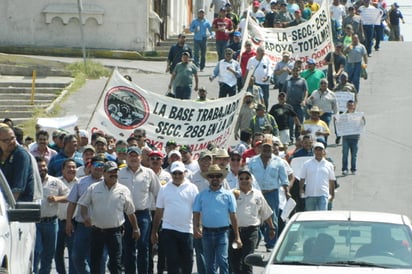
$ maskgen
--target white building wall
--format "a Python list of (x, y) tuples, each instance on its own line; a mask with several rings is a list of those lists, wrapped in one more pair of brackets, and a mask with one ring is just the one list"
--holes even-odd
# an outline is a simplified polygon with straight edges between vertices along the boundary
[[(79, 20), (76, 13), (72, 13), (74, 4), (77, 8), (77, 0), (37, 0), (33, 1), (23, 0), (0, 0), (0, 46), (24, 46), (47, 47), (81, 47), (81, 41)], [(98, 13), (89, 15), (83, 14), (86, 48), (103, 49), (134, 50), (143, 51), (154, 50), (149, 42), (148, 26), (149, 16), (149, 0), (124, 0), (120, 1), (104, 0), (82, 0), (84, 7), (90, 6)], [(46, 13), (43, 12), (48, 5), (60, 5), (61, 15), (57, 15), (46, 24)], [(99, 16), (98, 11), (104, 11)], [(71, 18), (68, 21), (67, 16)]]

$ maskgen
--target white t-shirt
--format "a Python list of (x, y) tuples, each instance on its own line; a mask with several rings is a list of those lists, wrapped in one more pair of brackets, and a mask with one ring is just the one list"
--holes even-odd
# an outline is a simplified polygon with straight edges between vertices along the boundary
[(273, 72), (271, 67), (271, 63), (269, 58), (265, 55), (264, 55), (261, 61), (257, 60), (256, 57), (253, 57), (248, 60), (247, 69), (248, 70), (254, 71), (255, 81), (256, 84), (270, 85), (270, 81), (268, 80), (264, 82), (263, 83), (262, 79), (269, 76), (269, 79)]
[(195, 198), (198, 194), (198, 190), (196, 186), (186, 179), (180, 186), (176, 186), (172, 181), (161, 187), (160, 191), (159, 191), (155, 207), (164, 209), (163, 214), (163, 219), (162, 228), (174, 230), (184, 233), (193, 233), (193, 227), (192, 216), (193, 209), (192, 209)]

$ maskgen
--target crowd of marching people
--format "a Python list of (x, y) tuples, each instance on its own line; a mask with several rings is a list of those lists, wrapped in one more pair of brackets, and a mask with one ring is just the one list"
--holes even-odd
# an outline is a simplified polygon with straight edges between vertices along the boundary
[[(309, 210), (332, 210), (337, 183), (333, 161), (326, 152), (334, 118), (340, 112), (335, 92), (350, 92), (353, 98), (346, 102), (346, 114), (356, 113), (361, 76), (366, 79), (366, 68), (373, 48), (378, 51), (388, 25), (390, 40), (400, 40), (399, 21), (405, 22), (396, 2), (388, 9), (384, 0), (330, 1), (334, 36), (334, 51), (328, 54), (323, 61), (328, 67), (327, 71), (320, 70), (316, 61), (310, 58), (304, 63), (293, 60), (291, 53), (285, 50), (273, 70), (263, 46), (253, 50), (251, 41), (245, 41), (245, 50), (241, 46), (241, 33), (246, 21), (232, 11), (230, 1), (212, 1), (216, 19), (211, 23), (204, 17), (205, 11), (201, 9), (189, 28), (194, 34), (194, 50), (187, 44), (185, 34), (179, 35), (177, 44), (171, 48), (165, 71), (172, 73), (169, 88), (174, 98), (191, 99), (193, 78), (201, 101), (208, 100), (206, 88), (199, 86), (197, 73), (205, 68), (207, 35), (214, 35), (219, 59), (209, 80), (219, 79), (219, 97), (233, 96), (246, 84), (246, 91), (233, 131), (237, 143), (230, 147), (217, 147), (212, 142), (194, 158), (191, 146), (168, 139), (164, 148), (159, 150), (147, 142), (145, 127), (139, 127), (126, 139), (117, 140), (109, 134), (101, 131), (88, 132), (75, 127), (73, 134), (57, 129), (49, 137), (49, 132), (38, 126), (34, 140), (30, 138), (23, 139), (23, 133), (9, 118), (0, 123), (0, 167), (9, 183), (17, 201), (39, 200), (41, 204), (41, 219), (36, 225), (36, 246), (34, 254), (34, 273), (50, 273), (53, 261), (58, 273), (104, 273), (107, 267), (111, 273), (192, 273), (195, 258), (198, 273), (252, 273), (252, 268), (244, 263), (245, 255), (252, 253), (262, 241), (268, 252), (272, 250), (287, 218), (281, 218), (282, 211), (290, 198), (297, 202), (294, 212)], [(320, 7), (318, 1), (310, 0), (267, 1), (252, 1), (252, 12), (248, 15), (264, 27), (279, 28), (295, 26), (309, 19)], [(342, 175), (357, 174), (356, 161), (360, 134), (336, 136), (335, 145), (342, 143)], [(276, 104), (269, 106), (271, 84), (278, 90)], [(65, 247), (68, 251), (69, 265), (64, 264)], [(156, 270), (152, 259), (156, 254), (157, 258)]]

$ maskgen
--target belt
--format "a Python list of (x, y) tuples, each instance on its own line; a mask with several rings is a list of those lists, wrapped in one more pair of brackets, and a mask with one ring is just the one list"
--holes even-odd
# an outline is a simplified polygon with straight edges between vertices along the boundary
[(140, 210), (136, 210), (135, 213), (136, 214), (148, 213), (149, 212), (149, 208), (145, 208), (147, 209)]
[(54, 222), (57, 218), (57, 216), (53, 216), (51, 217), (46, 217), (40, 218), (40, 222)]
[(92, 226), (92, 231), (103, 232), (109, 233), (113, 233), (122, 231), (123, 227), (124, 226), (121, 226), (113, 228), (99, 228), (95, 226)]
[(275, 192), (275, 191), (279, 189), (272, 189), (270, 190), (263, 190), (261, 191), (263, 194)]
[(249, 226), (245, 227), (240, 227), (238, 228), (239, 232), (251, 230), (255, 230), (259, 228), (261, 226)]
[(229, 228), (229, 226), (224, 226), (226, 227), (212, 227), (214, 228), (208, 227), (203, 227), (203, 231), (208, 232), (220, 232), (227, 231)]

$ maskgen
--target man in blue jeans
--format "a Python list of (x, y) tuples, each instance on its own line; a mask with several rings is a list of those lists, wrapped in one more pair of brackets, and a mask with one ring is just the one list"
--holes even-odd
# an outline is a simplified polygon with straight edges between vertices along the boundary
[(149, 246), (151, 226), (152, 220), (150, 210), (151, 203), (150, 194), (156, 200), (160, 187), (160, 181), (152, 169), (145, 167), (141, 165), (141, 155), (142, 151), (137, 147), (129, 147), (127, 151), (127, 167), (122, 168), (119, 172), (119, 183), (126, 185), (131, 192), (134, 205), (136, 210), (135, 213), (140, 231), (140, 238), (136, 241), (132, 240), (133, 229), (131, 224), (127, 218), (125, 222), (124, 243), (124, 265), (126, 274), (136, 274), (136, 269), (138, 274), (148, 273), (149, 263)]
[[(288, 188), (289, 182), (285, 166), (282, 159), (273, 154), (273, 144), (272, 140), (266, 139), (262, 145), (262, 149), (260, 155), (252, 158), (249, 160), (248, 165), (250, 171), (254, 176), (260, 187), (265, 200), (273, 211), (272, 219), (276, 231), (278, 226), (279, 206), (279, 187), (284, 187), (286, 197), (290, 198), (289, 187)], [(270, 229), (266, 223), (262, 228), (267, 250), (269, 253), (275, 244), (277, 236), (277, 231), (275, 239), (270, 237)]]
[[(207, 42), (207, 35), (208, 37), (207, 30), (211, 35), (212, 29), (211, 23), (205, 18), (205, 9), (199, 9), (197, 18), (193, 20), (190, 26), (190, 32), (194, 32), (194, 48), (193, 52), (194, 56), (194, 63), (199, 67), (200, 71), (204, 70), (206, 60)], [(200, 52), (200, 59), (199, 56), (199, 50)]]
[[(357, 159), (358, 145), (360, 137), (360, 134), (353, 134), (355, 135), (351, 135), (343, 136), (342, 147), (342, 175), (344, 176), (348, 175), (348, 161), (349, 151), (351, 154), (351, 162), (350, 169), (352, 174), (355, 175), (357, 170)], [(349, 100), (347, 103), (347, 109), (346, 113), (352, 113), (356, 112), (356, 104), (353, 100)], [(364, 123), (366, 122), (364, 117), (362, 117), (363, 124)]]
[[(104, 158), (96, 156), (91, 159), (91, 171), (89, 176), (82, 177), (77, 184), (74, 185), (67, 198), (69, 203), (67, 209), (67, 220), (71, 220), (74, 218), (74, 228), (72, 222), (66, 222), (66, 232), (69, 236), (73, 235), (72, 261), (75, 267), (76, 273), (81, 274), (86, 274), (90, 273), (90, 228), (85, 226), (83, 218), (82, 218), (79, 210), (75, 217), (74, 216), (78, 201), (90, 185), (99, 181), (102, 179), (104, 162)], [(104, 267), (106, 256), (103, 256), (102, 260), (102, 264)], [(104, 274), (104, 269), (102, 266), (103, 272)]]
[(328, 209), (328, 203), (332, 202), (334, 198), (335, 183), (336, 179), (334, 172), (334, 168), (332, 163), (325, 159), (325, 146), (320, 142), (316, 142), (313, 147), (315, 157), (309, 160), (304, 163), (301, 171), (299, 184), (300, 194), (302, 198), (305, 198), (305, 211), (319, 211)]
[[(208, 179), (210, 187), (202, 191), (197, 195), (193, 206), (194, 234), (194, 238), (202, 238), (202, 242), (203, 246), (206, 264), (206, 273), (209, 274), (217, 273), (218, 268), (220, 274), (225, 274), (229, 273), (228, 253), (229, 241), (229, 226), (231, 225), (234, 235), (234, 239), (233, 246), (241, 247), (242, 243), (240, 239), (236, 214), (236, 201), (232, 192), (223, 188), (222, 185), (224, 179), (227, 175), (227, 171), (222, 169), (217, 165), (211, 165), (207, 172), (202, 172), (202, 176)], [(203, 228), (199, 227), (202, 222)]]
[[(46, 160), (42, 157), (37, 156), (36, 159), (40, 176), (42, 181), (43, 189), (43, 198), (41, 204), (41, 215), (40, 222), (36, 223), (36, 241), (34, 255), (34, 262), (33, 271), (34, 273), (45, 274), (50, 273), (53, 257), (54, 259), (57, 237), (57, 220), (58, 204), (56, 203), (66, 202), (66, 197), (69, 191), (68, 187), (59, 179), (47, 174), (47, 165)], [(40, 270), (39, 267), (39, 262), (40, 264)]]
[(348, 75), (348, 79), (355, 87), (359, 94), (360, 88), (360, 80), (362, 65), (362, 61), (364, 62), (363, 64), (365, 68), (368, 62), (367, 51), (364, 45), (360, 43), (358, 35), (354, 34), (352, 37), (352, 44), (347, 47), (344, 52), (347, 56), (347, 61), (345, 69)]

